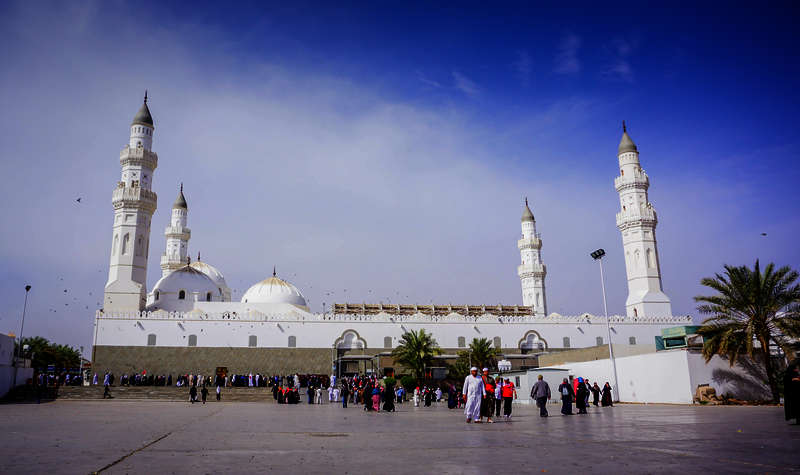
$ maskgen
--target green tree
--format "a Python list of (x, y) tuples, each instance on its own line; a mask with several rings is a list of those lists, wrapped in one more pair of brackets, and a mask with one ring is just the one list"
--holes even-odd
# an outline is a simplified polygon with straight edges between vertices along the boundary
[(716, 295), (695, 297), (695, 301), (700, 302), (698, 312), (711, 316), (704, 321), (698, 333), (704, 337), (703, 354), (707, 362), (715, 355), (727, 357), (732, 367), (741, 356), (747, 355), (755, 361), (762, 360), (766, 377), (774, 402), (779, 401), (779, 388), (776, 372), (770, 354), (770, 345), (774, 343), (788, 353), (790, 337), (800, 337), (800, 285), (796, 282), (800, 274), (786, 265), (776, 270), (773, 263), (768, 264), (762, 273), (758, 259), (753, 270), (745, 266), (736, 267), (724, 265), (724, 274), (717, 273), (713, 278), (702, 278), (701, 284), (716, 291)]
[(401, 336), (400, 344), (393, 350), (392, 355), (395, 362), (411, 370), (418, 380), (424, 378), (424, 368), (431, 366), (434, 356), (440, 354), (441, 350), (432, 335), (421, 328), (419, 332), (412, 330), (406, 332)]
[[(58, 368), (77, 368), (80, 363), (80, 359), (79, 352), (70, 346), (53, 343), (41, 336), (22, 338), (23, 349), (26, 344), (29, 348), (24, 352), (26, 357), (32, 357), (32, 367), (40, 369), (52, 365)], [(16, 350), (19, 351), (18, 344)]]
[(480, 370), (485, 367), (492, 368), (496, 366), (496, 358), (498, 354), (498, 349), (493, 347), (492, 344), (488, 338), (473, 338), (469, 346), (470, 358), (473, 366), (477, 366)]
[(492, 368), (496, 366), (496, 359), (498, 355), (498, 349), (493, 347), (489, 339), (485, 338), (474, 338), (470, 343), (468, 351), (460, 351), (456, 360), (449, 368), (449, 376), (455, 379), (463, 379), (469, 371), (471, 366), (475, 366), (481, 369), (484, 367)]

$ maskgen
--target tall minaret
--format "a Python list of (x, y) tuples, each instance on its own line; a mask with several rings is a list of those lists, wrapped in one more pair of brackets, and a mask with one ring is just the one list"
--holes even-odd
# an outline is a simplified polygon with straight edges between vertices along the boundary
[(521, 223), (522, 237), (518, 242), (518, 246), (521, 256), (521, 264), (518, 268), (518, 274), (521, 281), (523, 300), (523, 305), (533, 307), (534, 314), (540, 316), (547, 316), (547, 309), (545, 289), (546, 266), (542, 263), (541, 254), (542, 241), (540, 236), (536, 231), (536, 225), (534, 217), (530, 209), (526, 197)]
[(672, 316), (670, 300), (662, 290), (659, 258), (655, 231), (657, 223), (657, 214), (648, 199), (649, 178), (640, 165), (638, 150), (628, 134), (623, 120), (623, 133), (618, 150), (618, 155), (620, 174), (615, 180), (615, 187), (620, 197), (621, 211), (616, 216), (616, 223), (622, 235), (626, 266), (629, 292), (626, 304), (626, 309), (628, 317), (651, 316)]
[(183, 186), (181, 183), (180, 192), (172, 208), (170, 225), (165, 229), (166, 243), (166, 250), (161, 258), (162, 277), (179, 268), (186, 266), (187, 262), (188, 248), (188, 242), (191, 235), (191, 231), (187, 226), (188, 208), (186, 200), (183, 193)]
[(114, 215), (109, 275), (105, 290), (103, 307), (105, 311), (129, 310), (137, 311), (144, 308), (146, 301), (146, 280), (151, 218), (157, 207), (157, 195), (151, 189), (153, 173), (157, 166), (158, 159), (157, 154), (151, 151), (154, 123), (147, 104), (147, 93), (145, 92), (144, 102), (132, 121), (130, 132), (130, 143), (120, 152), (121, 178), (112, 194), (112, 200)]

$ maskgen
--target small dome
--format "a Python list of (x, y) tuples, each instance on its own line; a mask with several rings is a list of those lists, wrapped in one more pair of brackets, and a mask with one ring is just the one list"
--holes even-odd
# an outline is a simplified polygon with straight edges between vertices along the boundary
[(522, 216), (521, 220), (522, 222), (531, 221), (535, 221), (534, 216), (529, 207), (527, 197), (525, 200), (525, 205)]
[(216, 268), (208, 263), (197, 260), (191, 263), (190, 267), (195, 269), (203, 273), (211, 279), (218, 288), (224, 290), (228, 289), (226, 281), (222, 273)]
[(147, 94), (145, 91), (145, 96), (143, 104), (133, 119), (132, 125), (144, 125), (149, 127), (154, 128), (154, 122), (148, 107), (147, 104)]
[(187, 209), (188, 211), (188, 206), (185, 197), (183, 193), (183, 185), (181, 184), (180, 192), (173, 205), (173, 209), (179, 208), (182, 209)]
[(190, 294), (196, 293), (204, 296), (210, 291), (216, 301), (220, 300), (218, 287), (214, 281), (207, 275), (203, 272), (189, 265), (187, 265), (170, 273), (160, 279), (155, 285), (153, 289), (153, 293), (158, 292), (161, 294), (176, 294), (182, 290)]
[(623, 120), (623, 133), (618, 149), (618, 155), (627, 152), (636, 152), (638, 151), (636, 146), (630, 137), (627, 133), (626, 126)]
[(244, 303), (285, 303), (307, 308), (306, 300), (300, 291), (293, 285), (273, 275), (273, 276), (258, 283), (250, 287), (240, 300)]

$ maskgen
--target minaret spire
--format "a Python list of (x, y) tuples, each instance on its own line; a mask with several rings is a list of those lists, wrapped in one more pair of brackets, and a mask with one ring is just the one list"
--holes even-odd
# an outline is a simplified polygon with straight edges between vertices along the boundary
[(273, 277), (277, 276), (276, 275), (276, 267), (274, 264), (273, 269)]
[(144, 104), (147, 104), (148, 98), (148, 96), (147, 89), (145, 90), (144, 99)]
[(626, 124), (624, 119), (622, 122), (623, 133), (626, 133), (627, 132), (626, 128)]
[(146, 104), (142, 104), (131, 124), (129, 142), (119, 155), (121, 170), (121, 176), (112, 193), (112, 202), (114, 210), (114, 222), (108, 280), (106, 284), (103, 308), (107, 311), (142, 311), (146, 305), (147, 256), (149, 247), (151, 218), (157, 207), (157, 196), (152, 190), (152, 181), (158, 162), (158, 155), (151, 151), (153, 127), (153, 121)]
[(530, 209), (527, 197), (525, 197), (525, 204), (521, 221), (522, 237), (518, 242), (522, 264), (518, 268), (518, 274), (520, 278), (524, 305), (532, 308), (531, 313), (538, 316), (547, 316), (547, 310), (545, 288), (546, 266), (542, 264), (541, 253), (542, 241), (536, 230), (536, 224), (534, 216)]
[[(183, 267), (189, 262), (188, 245), (191, 235), (191, 230), (187, 227), (188, 217), (188, 206), (183, 191), (183, 183), (181, 183), (179, 193), (172, 207), (169, 225), (165, 228), (166, 246), (165, 252), (161, 255), (161, 262), (162, 276), (165, 276), (174, 271)], [(198, 252), (198, 262), (200, 257)]]
[(614, 180), (615, 188), (619, 194), (621, 210), (616, 216), (616, 223), (622, 237), (628, 283), (628, 296), (626, 302), (626, 312), (628, 317), (661, 317), (672, 316), (670, 298), (663, 292), (656, 238), (657, 214), (648, 197), (649, 177), (641, 167), (638, 149), (629, 136), (623, 120), (623, 133), (618, 150), (618, 160), (620, 175)]

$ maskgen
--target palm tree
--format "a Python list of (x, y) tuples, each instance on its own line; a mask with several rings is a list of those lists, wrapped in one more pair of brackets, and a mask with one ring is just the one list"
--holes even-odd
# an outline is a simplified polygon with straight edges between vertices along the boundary
[(473, 338), (469, 346), (470, 359), (474, 365), (480, 368), (494, 366), (495, 364), (498, 353), (498, 349), (494, 348), (488, 338)]
[[(716, 296), (695, 296), (695, 301), (703, 303), (697, 307), (700, 313), (710, 315), (697, 332), (704, 337), (703, 355), (708, 363), (714, 355), (727, 356), (732, 367), (743, 354), (756, 360), (757, 354), (762, 359), (773, 401), (779, 401), (779, 389), (769, 350), (770, 344), (774, 343), (788, 353), (790, 338), (800, 336), (800, 284), (796, 283), (800, 274), (786, 265), (776, 270), (773, 263), (768, 264), (762, 273), (757, 259), (753, 270), (745, 266), (736, 267), (725, 265), (724, 276), (718, 273), (712, 278), (702, 278), (701, 284), (716, 291)], [(760, 345), (756, 349), (755, 341)]]
[(421, 379), (424, 374), (424, 368), (430, 366), (433, 360), (433, 356), (440, 354), (441, 351), (435, 339), (422, 328), (418, 331), (412, 330), (405, 332), (402, 336), (399, 345), (393, 350), (392, 355), (395, 362), (411, 370), (417, 379)]

